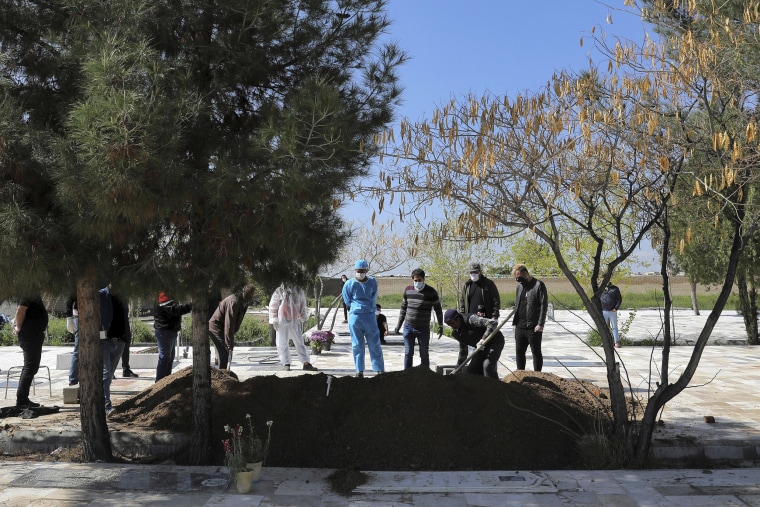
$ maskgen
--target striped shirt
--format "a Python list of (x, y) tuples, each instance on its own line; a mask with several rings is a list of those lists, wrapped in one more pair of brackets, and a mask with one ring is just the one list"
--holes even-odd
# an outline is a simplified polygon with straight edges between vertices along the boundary
[(425, 285), (421, 291), (417, 291), (413, 286), (407, 286), (404, 293), (398, 324), (399, 327), (404, 321), (417, 328), (429, 328), (431, 320), (431, 313), (434, 308), (438, 324), (442, 326), (443, 320), (443, 316), (440, 298), (437, 291), (429, 285)]

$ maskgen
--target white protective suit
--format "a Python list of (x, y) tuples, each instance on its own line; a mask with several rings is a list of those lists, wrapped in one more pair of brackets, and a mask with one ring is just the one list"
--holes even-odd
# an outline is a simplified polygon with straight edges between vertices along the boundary
[(271, 298), (269, 305), (269, 323), (273, 325), (276, 331), (276, 344), (279, 358), (283, 366), (292, 364), (289, 347), (289, 341), (292, 340), (295, 345), (299, 359), (304, 363), (310, 362), (308, 348), (302, 336), (302, 323), (308, 319), (307, 299), (304, 291), (296, 286), (286, 286), (284, 284), (277, 288)]

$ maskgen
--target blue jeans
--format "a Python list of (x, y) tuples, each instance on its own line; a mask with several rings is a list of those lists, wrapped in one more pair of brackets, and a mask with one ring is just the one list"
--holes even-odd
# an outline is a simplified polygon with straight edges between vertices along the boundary
[(174, 331), (159, 329), (154, 329), (155, 334), (158, 346), (158, 352), (159, 356), (156, 371), (156, 376), (155, 381), (157, 382), (172, 373), (173, 362), (175, 358), (175, 348), (178, 331)]
[(365, 368), (365, 342), (370, 353), (372, 367), (375, 372), (384, 372), (384, 360), (380, 340), (380, 335), (376, 319), (374, 313), (363, 313), (361, 314), (349, 313), (349, 326), (352, 342), (352, 352), (357, 372), (363, 372)]
[(416, 327), (406, 322), (403, 329), (403, 336), (405, 348), (404, 365), (404, 370), (413, 367), (413, 359), (416, 339), (419, 345), (421, 365), (430, 367), (429, 356), (430, 330), (429, 326), (420, 327)]
[(78, 327), (78, 319), (76, 316), (74, 319), (74, 328), (75, 326), (74, 337), (75, 337), (73, 355), (72, 353), (69, 375), (69, 385), (75, 385), (79, 383), (78, 372), (79, 372), (78, 349), (79, 342)]
[(603, 311), (603, 315), (606, 323), (611, 327), (615, 343), (619, 342), (619, 334), (617, 320), (617, 311)]
[(125, 344), (124, 341), (115, 340), (110, 339), (101, 339), (101, 346), (103, 354), (103, 381), (105, 405), (105, 409), (109, 410), (112, 406), (110, 398), (110, 388), (113, 375), (121, 359)]

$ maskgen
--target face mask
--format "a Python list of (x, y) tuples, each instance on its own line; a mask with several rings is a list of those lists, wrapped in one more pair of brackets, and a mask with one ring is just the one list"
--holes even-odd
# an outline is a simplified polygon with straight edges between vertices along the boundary
[(381, 312), (378, 310), (376, 310), (375, 315), (378, 316), (379, 316)]
[(516, 277), (516, 279), (515, 279), (517, 283), (521, 283), (521, 284), (525, 282), (525, 278), (523, 277)]
[(414, 283), (414, 287), (417, 291), (421, 291), (424, 287), (425, 286), (425, 282), (423, 281), (415, 281)]
[(470, 279), (474, 282), (478, 281), (480, 276), (478, 273), (471, 273), (470, 275)]
[(358, 280), (364, 280), (366, 277), (366, 273), (358, 272), (357, 271), (356, 275), (355, 275)]

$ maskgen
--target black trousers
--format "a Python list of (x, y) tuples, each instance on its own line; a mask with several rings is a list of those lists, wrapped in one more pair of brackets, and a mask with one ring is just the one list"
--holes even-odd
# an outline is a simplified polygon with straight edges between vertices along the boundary
[(534, 371), (542, 371), (543, 359), (541, 348), (542, 336), (543, 332), (536, 332), (532, 329), (524, 329), (517, 327), (515, 330), (515, 340), (516, 366), (518, 370), (524, 370), (526, 366), (526, 352), (528, 347), (530, 347), (532, 355)]
[(499, 377), (497, 369), (499, 360), (505, 344), (505, 338), (501, 333), (497, 333), (488, 343), (483, 350), (475, 354), (465, 369), (467, 373), (485, 376), (498, 379)]
[(24, 362), (19, 381), (17, 392), (17, 405), (21, 405), (29, 402), (29, 394), (32, 382), (39, 369), (41, 359), (42, 347), (44, 340), (44, 333), (34, 337), (19, 337), (19, 344), (23, 352)]
[(121, 360), (123, 371), (130, 371), (131, 369), (129, 363), (130, 356), (130, 352), (131, 338), (123, 340), (125, 343), (124, 349)]
[(227, 369), (228, 365), (229, 357), (229, 352), (227, 348), (223, 338), (217, 336), (212, 333), (209, 333), (209, 336), (216, 348), (219, 361), (219, 369)]

